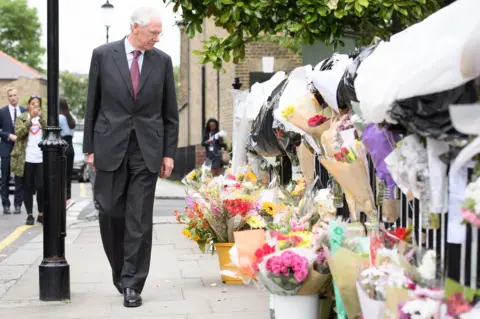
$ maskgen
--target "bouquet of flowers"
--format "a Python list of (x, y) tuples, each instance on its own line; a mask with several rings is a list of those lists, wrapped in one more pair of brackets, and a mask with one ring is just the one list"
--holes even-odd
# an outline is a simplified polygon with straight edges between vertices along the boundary
[(468, 184), (466, 191), (465, 199), (461, 213), (464, 219), (464, 223), (468, 223), (477, 228), (480, 228), (480, 201), (478, 204), (477, 201), (480, 197), (480, 178), (477, 178), (476, 180)]
[(285, 250), (277, 251), (261, 258), (262, 261), (258, 264), (259, 273), (259, 280), (272, 294), (288, 296), (301, 295), (312, 295), (317, 294), (321, 286), (321, 282), (319, 283), (318, 278), (314, 278), (312, 266), (317, 254), (312, 249), (306, 248), (290, 248)]
[(360, 273), (360, 277), (356, 284), (360, 305), (364, 318), (383, 319), (384, 317), (386, 294), (386, 285), (389, 272), (384, 268), (370, 267)]
[(185, 209), (185, 213), (181, 214), (179, 211), (175, 211), (175, 215), (177, 219), (177, 221), (185, 225), (185, 227), (182, 231), (182, 234), (189, 239), (195, 241), (198, 245), (200, 250), (204, 253), (208, 247), (212, 245), (215, 241), (215, 234), (210, 227), (210, 226), (198, 204), (194, 203), (192, 207), (187, 206)]

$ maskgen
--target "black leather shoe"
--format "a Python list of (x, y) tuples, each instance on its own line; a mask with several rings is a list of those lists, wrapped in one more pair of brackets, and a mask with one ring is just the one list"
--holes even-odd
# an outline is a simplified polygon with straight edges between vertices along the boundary
[(10, 207), (4, 206), (4, 208), (3, 213), (6, 214), (11, 214)]
[(118, 292), (123, 295), (124, 292), (123, 291), (122, 286), (120, 282), (116, 281), (115, 283), (114, 281), (114, 285)]
[(21, 214), (21, 207), (17, 206), (16, 208), (15, 206), (14, 213), (15, 214)]
[(125, 288), (124, 291), (124, 306), (127, 307), (138, 307), (142, 305), (142, 299), (140, 293), (138, 292), (132, 288)]

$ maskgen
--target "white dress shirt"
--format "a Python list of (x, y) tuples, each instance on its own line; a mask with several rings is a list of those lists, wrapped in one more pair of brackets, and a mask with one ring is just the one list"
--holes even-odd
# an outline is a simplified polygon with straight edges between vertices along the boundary
[(19, 105), (18, 105), (15, 107), (13, 105), (9, 104), (9, 110), (11, 117), (11, 119), (14, 126), (15, 109), (16, 109), (17, 113), (17, 119), (21, 114), (21, 110)]
[[(127, 36), (125, 39), (125, 52), (126, 50), (128, 65), (130, 71), (132, 63), (133, 62), (134, 56), (133, 52), (135, 49), (130, 43)], [(145, 51), (146, 50), (140, 50), (142, 54), (138, 57), (138, 62), (140, 73), (141, 75), (141, 73), (143, 62)]]

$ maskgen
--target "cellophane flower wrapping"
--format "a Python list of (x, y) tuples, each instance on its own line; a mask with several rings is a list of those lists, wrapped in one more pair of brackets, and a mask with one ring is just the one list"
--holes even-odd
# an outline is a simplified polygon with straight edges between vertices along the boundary
[[(349, 203), (350, 216), (353, 221), (357, 221), (359, 218), (359, 210), (363, 211), (367, 216), (374, 217), (376, 216), (376, 207), (372, 189), (370, 185), (368, 168), (365, 153), (363, 147), (360, 143), (356, 143), (355, 148), (357, 152), (357, 159), (350, 163), (340, 162), (331, 158), (320, 158), (320, 162), (343, 188), (348, 205)], [(355, 206), (358, 205), (359, 209)]]
[(220, 176), (213, 179), (206, 185), (202, 188), (200, 193), (199, 193), (203, 200), (204, 206), (206, 210), (205, 216), (211, 227), (215, 233), (217, 242), (228, 242), (228, 231), (226, 219), (225, 215), (223, 211), (223, 205), (221, 197), (222, 192), (224, 185), (224, 176)]
[(238, 232), (234, 232), (234, 236), (235, 244), (229, 252), (230, 254), (230, 259), (232, 263), (236, 267), (236, 271), (223, 271), (222, 274), (228, 276), (241, 279), (246, 285), (252, 285), (259, 288), (258, 283), (257, 270), (254, 265), (256, 261), (256, 251), (264, 246), (265, 242), (265, 237), (264, 230), (258, 229), (260, 230), (246, 230)]
[(371, 157), (380, 180), (386, 182), (388, 191), (387, 199), (394, 199), (395, 183), (388, 169), (384, 160), (396, 147), (396, 143), (401, 139), (396, 135), (384, 129), (380, 129), (376, 124), (370, 123), (365, 126), (362, 135), (362, 141)]
[(301, 169), (305, 178), (306, 183), (308, 184), (312, 183), (315, 177), (314, 166), (315, 168), (315, 155), (308, 149), (304, 143), (301, 144), (301, 145), (297, 147), (297, 153)]
[(383, 319), (384, 317), (386, 294), (386, 286), (389, 273), (387, 267), (369, 267), (362, 271), (356, 283), (357, 287), (357, 291), (362, 312), (364, 318)]
[(422, 217), (422, 227), (426, 229), (438, 227), (438, 215), (432, 214), (430, 207), (430, 201), (431, 197), (430, 190), (430, 183), (428, 161), (427, 151), (425, 147), (421, 142), (419, 137), (415, 135), (409, 135), (399, 142), (396, 149), (386, 157), (385, 161), (393, 179), (397, 185), (408, 198), (410, 192), (416, 198), (420, 199), (420, 214)]
[(337, 207), (336, 207), (334, 202), (335, 198), (333, 192), (333, 190), (329, 187), (321, 189), (318, 190), (314, 199), (314, 203), (316, 208), (316, 211), (322, 221), (327, 222), (336, 218)]
[[(369, 250), (368, 237), (364, 237), (348, 238), (355, 243), (348, 243), (347, 231), (344, 225), (335, 221), (331, 221), (329, 227), (330, 249), (324, 248), (327, 254), (327, 258), (334, 281), (334, 286), (337, 315), (339, 319), (354, 318), (360, 317), (361, 310), (356, 289), (356, 281), (359, 269), (369, 264), (368, 253)], [(343, 247), (347, 245), (355, 250), (353, 251)]]
[[(316, 254), (312, 249), (306, 248), (292, 248), (276, 252), (270, 255), (266, 258), (258, 265), (259, 269), (258, 277), (260, 281), (270, 293), (278, 295), (285, 295), (290, 296), (297, 295), (303, 285), (310, 284), (311, 279), (308, 277), (312, 267), (313, 263), (316, 258)], [(313, 291), (311, 295), (316, 294)]]
[(282, 95), (280, 98), (278, 109), (274, 111), (274, 117), (284, 125), (286, 131), (293, 131), (297, 133), (304, 134), (308, 127), (308, 120), (319, 112), (321, 109), (314, 96), (309, 89), (307, 79), (308, 73), (312, 71), (308, 69), (308, 66), (298, 68), (291, 73), (288, 79), (288, 82)]

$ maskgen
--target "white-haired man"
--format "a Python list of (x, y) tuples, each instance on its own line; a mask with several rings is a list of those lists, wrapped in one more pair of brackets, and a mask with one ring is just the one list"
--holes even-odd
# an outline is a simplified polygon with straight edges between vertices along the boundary
[(153, 216), (153, 206), (156, 182), (159, 174), (163, 178), (169, 177), (173, 169), (178, 139), (178, 114), (172, 62), (168, 55), (154, 47), (162, 32), (162, 24), (159, 12), (151, 8), (138, 8), (132, 15), (130, 23), (131, 33), (122, 40), (100, 46), (93, 51), (90, 69), (84, 133), (84, 152), (88, 154), (88, 161), (95, 166), (97, 172), (94, 192), (100, 208), (99, 219), (103, 245), (112, 269), (114, 286), (124, 295), (124, 306), (129, 307), (136, 307), (142, 304), (141, 294), (149, 271), (152, 239)]

